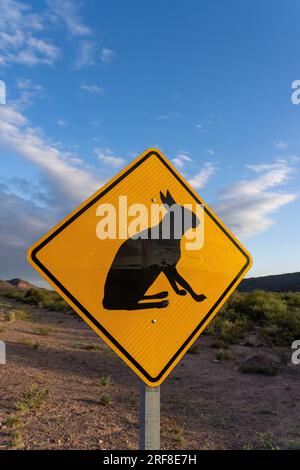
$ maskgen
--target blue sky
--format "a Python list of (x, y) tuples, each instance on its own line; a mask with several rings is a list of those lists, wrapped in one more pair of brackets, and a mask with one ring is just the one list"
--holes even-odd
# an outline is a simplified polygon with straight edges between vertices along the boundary
[(146, 148), (158, 146), (173, 162), (199, 193), (241, 240), (253, 255), (254, 265), (249, 276), (300, 271), (299, 220), (300, 105), (291, 103), (292, 82), (300, 78), (298, 54), (300, 43), (300, 6), (298, 0), (220, 0), (158, 1), (42, 0), (28, 1), (0, 0), (0, 80), (6, 81), (7, 105), (0, 105), (0, 278), (23, 277), (35, 281), (39, 278), (25, 262), (26, 248), (55, 223)]

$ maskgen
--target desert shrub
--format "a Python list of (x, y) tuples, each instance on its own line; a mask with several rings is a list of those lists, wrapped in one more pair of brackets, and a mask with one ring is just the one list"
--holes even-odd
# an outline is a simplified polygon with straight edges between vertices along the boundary
[(41, 307), (53, 311), (72, 311), (68, 304), (54, 291), (44, 289), (32, 288), (25, 291), (18, 290), (8, 291), (4, 294), (2, 293), (4, 296), (24, 303), (32, 305)]
[(26, 292), (25, 291), (17, 290), (8, 290), (10, 291), (5, 291), (1, 292), (1, 296), (2, 295), (8, 298), (16, 300), (23, 300), (24, 296)]
[(51, 311), (65, 311), (70, 309), (70, 308), (66, 302), (61, 298), (47, 298), (42, 302), (42, 306), (47, 309)]
[(216, 359), (220, 361), (228, 361), (233, 359), (233, 357), (232, 353), (229, 349), (225, 349), (221, 348), (217, 351), (216, 355)]
[(246, 332), (249, 331), (249, 323), (245, 317), (238, 318), (234, 321), (227, 319), (222, 318), (222, 315), (218, 315), (213, 321), (208, 328), (208, 333), (216, 337), (220, 340), (226, 343), (232, 344), (243, 338)]
[(46, 295), (43, 290), (39, 289), (35, 289), (34, 288), (27, 290), (24, 296), (23, 301), (26, 303), (33, 305), (39, 306), (41, 305), (43, 300), (45, 300)]
[(257, 374), (270, 376), (274, 376), (278, 374), (280, 369), (280, 365), (275, 363), (273, 364), (267, 365), (263, 364), (259, 365), (259, 364), (254, 365), (250, 364), (244, 364), (240, 365), (239, 369), (242, 373), (247, 374)]
[(289, 310), (284, 313), (277, 312), (269, 313), (267, 314), (267, 318), (266, 325), (262, 328), (261, 333), (270, 345), (279, 346), (283, 346), (290, 345), (294, 339), (300, 339), (300, 309), (298, 310)]
[(281, 299), (285, 301), (289, 309), (294, 309), (292, 308), (300, 309), (300, 293), (296, 292), (290, 292), (282, 294), (281, 295)]
[(40, 328), (35, 328), (32, 332), (33, 334), (43, 336), (48, 336), (52, 330), (52, 328), (50, 327), (38, 327)]
[(32, 387), (31, 389), (24, 393), (21, 400), (15, 403), (15, 407), (18, 411), (23, 412), (27, 412), (35, 410), (41, 408), (45, 401), (48, 395), (48, 390), (47, 388), (39, 389), (35, 387)]
[(240, 314), (244, 315), (252, 322), (259, 325), (264, 325), (268, 320), (268, 315), (275, 314), (283, 314), (287, 312), (287, 304), (281, 299), (279, 294), (269, 292), (259, 291), (254, 291), (245, 296), (242, 302), (240, 302), (238, 307)]
[(10, 309), (7, 313), (7, 320), (10, 321), (20, 320), (27, 321), (32, 321), (35, 319), (34, 318), (30, 311), (29, 311), (26, 306), (24, 309), (20, 308), (16, 309)]
[(223, 348), (228, 344), (233, 344), (243, 338), (246, 333), (260, 326), (262, 336), (270, 346), (289, 346), (293, 340), (300, 338), (300, 293), (276, 293), (260, 291), (256, 291), (248, 293), (243, 293), (235, 292), (227, 301), (223, 306), (217, 316), (205, 331), (209, 334), (214, 336), (216, 347)]
[(108, 406), (110, 404), (111, 400), (109, 396), (104, 394), (102, 396), (101, 394), (100, 400), (100, 404), (103, 406)]
[(103, 386), (107, 386), (112, 384), (112, 380), (110, 376), (104, 376), (99, 379), (99, 383)]

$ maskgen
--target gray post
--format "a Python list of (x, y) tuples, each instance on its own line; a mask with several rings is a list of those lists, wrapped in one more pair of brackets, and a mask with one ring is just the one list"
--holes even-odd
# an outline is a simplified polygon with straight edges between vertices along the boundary
[(140, 450), (160, 450), (160, 387), (149, 387), (141, 381), (140, 427)]

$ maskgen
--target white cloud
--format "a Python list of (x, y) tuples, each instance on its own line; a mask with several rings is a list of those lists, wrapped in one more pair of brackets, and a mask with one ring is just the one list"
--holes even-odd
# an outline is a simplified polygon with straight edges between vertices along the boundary
[(204, 151), (210, 155), (214, 155), (215, 153), (216, 152), (212, 149), (211, 148), (207, 149)]
[(102, 48), (101, 52), (100, 53), (100, 60), (105, 63), (110, 63), (115, 59), (116, 55), (116, 54), (113, 50), (106, 48)]
[(17, 99), (13, 101), (15, 106), (21, 109), (31, 106), (36, 98), (43, 98), (45, 90), (41, 85), (34, 83), (31, 79), (17, 78), (16, 83), (17, 88), (19, 91), (19, 95)]
[(287, 148), (288, 144), (287, 142), (281, 141), (277, 141), (279, 142), (274, 142), (274, 147), (280, 150)]
[(83, 83), (80, 85), (80, 89), (87, 92), (95, 94), (101, 94), (105, 91), (104, 90), (101, 86), (95, 84), (91, 84)]
[(68, 122), (63, 118), (59, 118), (56, 122), (58, 126), (62, 127), (66, 127), (68, 124)]
[(202, 123), (199, 123), (195, 125), (196, 128), (199, 132), (204, 133), (209, 132), (205, 129), (204, 128)]
[(242, 180), (223, 190), (220, 194), (219, 199), (215, 207), (216, 212), (234, 232), (241, 236), (249, 236), (264, 231), (274, 223), (271, 215), (281, 207), (295, 200), (297, 196), (295, 193), (285, 193), (279, 190), (274, 191), (274, 188), (288, 182), (295, 172), (295, 170), (288, 160), (280, 159), (271, 164), (265, 164), (247, 165), (247, 167), (256, 173), (257, 177), (247, 180)]
[(63, 151), (46, 139), (42, 134), (40, 130), (32, 127), (26, 117), (21, 112), (14, 108), (9, 106), (0, 106), (0, 142), (37, 167), (40, 171), (44, 179), (46, 185), (50, 188), (53, 195), (59, 203), (65, 207), (73, 206), (75, 203), (80, 202), (100, 186), (101, 182), (86, 168), (81, 164), (77, 157), (72, 154)]
[(84, 22), (80, 15), (79, 10), (79, 6), (81, 2), (78, 2), (70, 0), (47, 0), (47, 3), (50, 9), (51, 13), (51, 19), (60, 23), (64, 24), (68, 31), (72, 36), (86, 36), (91, 34), (91, 30)]
[(0, 105), (5, 105), (6, 103), (6, 85), (4, 81), (2, 80), (0, 80)]
[(179, 168), (183, 168), (186, 164), (186, 163), (190, 163), (193, 161), (187, 153), (188, 152), (178, 152), (175, 157), (175, 158), (172, 159), (172, 163)]
[(87, 66), (91, 66), (95, 64), (95, 58), (96, 54), (97, 46), (96, 42), (91, 40), (82, 40), (78, 45), (78, 51), (77, 56), (74, 63), (74, 69), (78, 70), (82, 68)]
[(52, 65), (59, 56), (60, 50), (48, 40), (39, 36), (45, 28), (43, 16), (32, 13), (31, 7), (27, 4), (13, 0), (1, 0), (0, 5), (0, 64), (5, 65), (12, 63), (18, 63), (31, 66), (42, 64)]
[[(27, 279), (36, 279), (37, 277), (26, 261), (26, 251), (28, 247), (57, 222), (58, 218), (55, 207), (50, 205), (46, 207), (36, 202), (39, 195), (32, 194), (32, 199), (15, 193), (16, 189), (7, 185), (0, 185), (0, 255), (1, 277), (5, 279), (10, 279), (14, 277), (19, 277)], [(31, 192), (33, 186), (32, 181), (27, 181), (27, 187), (23, 189), (27, 196)]]
[(108, 148), (102, 148), (98, 147), (94, 149), (95, 154), (97, 155), (98, 159), (106, 165), (113, 168), (117, 168), (124, 165), (125, 164), (125, 160), (124, 159), (120, 157), (114, 156), (113, 152)]
[(202, 169), (191, 179), (190, 178), (189, 182), (193, 187), (197, 189), (201, 189), (206, 185), (208, 181), (215, 173), (217, 169), (215, 165), (211, 162), (205, 162)]

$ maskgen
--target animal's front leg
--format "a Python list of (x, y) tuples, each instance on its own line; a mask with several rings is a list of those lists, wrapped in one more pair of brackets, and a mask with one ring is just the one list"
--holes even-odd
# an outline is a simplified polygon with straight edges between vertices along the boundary
[(166, 267), (168, 268), (164, 268), (163, 271), (167, 278), (170, 283), (170, 284), (174, 291), (177, 295), (186, 295), (187, 291), (183, 289), (179, 289), (176, 282), (175, 277), (176, 270), (175, 267)]
[(174, 275), (176, 282), (182, 286), (192, 297), (195, 301), (199, 302), (205, 300), (206, 298), (207, 297), (203, 294), (199, 294), (199, 295), (194, 292), (192, 288), (188, 283), (178, 272), (175, 266), (174, 269)]

